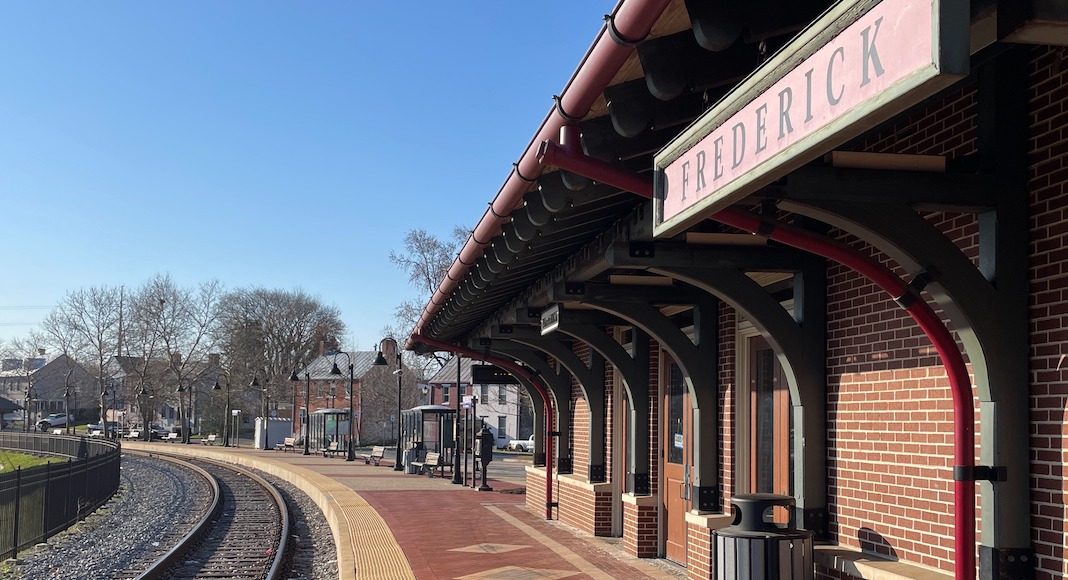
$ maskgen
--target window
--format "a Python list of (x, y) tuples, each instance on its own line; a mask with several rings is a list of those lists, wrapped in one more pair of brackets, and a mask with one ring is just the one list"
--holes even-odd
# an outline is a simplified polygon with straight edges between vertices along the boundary
[(489, 385), (481, 385), (479, 401), (485, 403), (489, 403)]
[(497, 438), (507, 438), (507, 416), (498, 416), (497, 424)]
[(509, 389), (504, 385), (500, 385), (498, 388), (498, 404), (503, 405), (507, 404), (508, 400), (507, 394)]
[(447, 384), (442, 386), (442, 398), (443, 404), (448, 404), (450, 401), (450, 396), (451, 386)]

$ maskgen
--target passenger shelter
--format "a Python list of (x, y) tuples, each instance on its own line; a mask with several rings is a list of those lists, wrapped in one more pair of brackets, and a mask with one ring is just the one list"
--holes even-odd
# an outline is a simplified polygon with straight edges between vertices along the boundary
[(437, 452), (451, 459), (455, 446), (454, 431), (455, 409), (440, 405), (421, 405), (402, 411), (401, 419), (402, 464), (406, 465), (412, 461), (418, 461), (426, 452)]
[(688, 578), (714, 578), (714, 533), (731, 523), (730, 498), (762, 492), (791, 496), (795, 521), (816, 534), (815, 571), (817, 578), (873, 577), (892, 569), (901, 577), (1059, 578), (1068, 575), (1064, 499), (1068, 322), (1068, 146), (1068, 17), (1055, 0), (800, 0), (784, 3), (621, 0), (529, 139), (524, 142), (488, 207), (471, 208), (479, 223), (432, 295), (405, 346), (493, 363), (518, 377), (535, 406), (536, 464), (527, 470), (528, 506), (591, 535), (617, 537), (634, 557), (667, 559), (686, 567)]
[(333, 442), (337, 442), (340, 449), (347, 449), (349, 442), (349, 417), (347, 409), (339, 409), (328, 408), (317, 410), (311, 413), (309, 424), (311, 436), (310, 445), (311, 449), (325, 449)]

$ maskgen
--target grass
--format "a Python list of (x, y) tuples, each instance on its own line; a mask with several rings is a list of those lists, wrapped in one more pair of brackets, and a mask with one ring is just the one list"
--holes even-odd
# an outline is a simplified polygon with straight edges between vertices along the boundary
[(27, 468), (45, 464), (56, 458), (45, 458), (8, 451), (0, 451), (0, 473), (5, 473), (13, 471), (19, 468)]

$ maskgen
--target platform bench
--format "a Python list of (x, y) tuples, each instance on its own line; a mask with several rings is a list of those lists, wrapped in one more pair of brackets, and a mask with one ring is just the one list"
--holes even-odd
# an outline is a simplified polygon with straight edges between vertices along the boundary
[(373, 461), (376, 466), (380, 466), (380, 461), (383, 459), (385, 451), (385, 446), (375, 446), (369, 454), (358, 454), (364, 460), (365, 464), (369, 464)]
[(286, 453), (289, 450), (296, 450), (296, 438), (292, 437), (285, 437), (282, 442), (275, 445), (275, 450), (281, 450)]
[(201, 443), (205, 445), (214, 445), (217, 439), (217, 435), (211, 434), (201, 440)]
[(178, 441), (179, 435), (177, 432), (171, 432), (161, 439), (165, 442), (171, 442)]
[(444, 477), (444, 469), (452, 470), (452, 465), (444, 461), (444, 457), (439, 453), (435, 452), (428, 452), (423, 461), (413, 462), (410, 464), (417, 469), (417, 473), (427, 473), (428, 477), (433, 477), (435, 469), (440, 472), (441, 477)]
[(322, 449), (321, 451), (324, 457), (340, 454), (346, 451), (340, 447), (339, 442), (335, 441), (329, 444), (328, 447)]

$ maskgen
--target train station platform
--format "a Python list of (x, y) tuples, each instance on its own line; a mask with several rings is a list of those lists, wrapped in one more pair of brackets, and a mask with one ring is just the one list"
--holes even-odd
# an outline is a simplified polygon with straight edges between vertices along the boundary
[(685, 571), (661, 560), (643, 560), (627, 555), (618, 545), (619, 539), (592, 537), (526, 508), (523, 490), (526, 469), (494, 460), (487, 471), (491, 492), (453, 483), (450, 474), (443, 478), (394, 471), (390, 449), (379, 467), (359, 460), (349, 462), (342, 456), (303, 455), (301, 450), (287, 452), (240, 447), (205, 446), (198, 443), (124, 442), (123, 449), (208, 457), (259, 469), (294, 484), (317, 503), (330, 523), (337, 548), (340, 579), (461, 579), (465, 580), (534, 579), (607, 579), (684, 578)]

